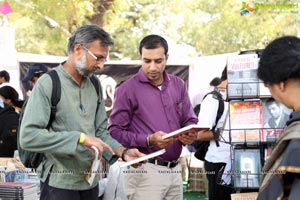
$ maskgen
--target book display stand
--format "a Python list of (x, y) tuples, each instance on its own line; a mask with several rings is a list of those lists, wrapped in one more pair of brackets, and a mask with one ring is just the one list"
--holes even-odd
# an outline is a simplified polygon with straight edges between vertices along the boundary
[(283, 131), (289, 115), (291, 111), (273, 99), (267, 88), (257, 78), (257, 72), (259, 56), (256, 52), (250, 54), (234, 55), (228, 57), (227, 66), (228, 79), (227, 92), (227, 99), (229, 103), (229, 107), (228, 112), (221, 135), (229, 134), (229, 141), (225, 141), (232, 145), (231, 158), (232, 170), (230, 173), (233, 187), (238, 191), (258, 191), (260, 183), (261, 173), (262, 168), (266, 160), (270, 154), (274, 146), (277, 139)]

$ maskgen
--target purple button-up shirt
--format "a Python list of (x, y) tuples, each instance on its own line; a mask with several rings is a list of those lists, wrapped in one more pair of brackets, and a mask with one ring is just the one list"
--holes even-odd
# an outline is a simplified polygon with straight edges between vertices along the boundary
[[(158, 131), (163, 131), (168, 133), (191, 124), (197, 124), (198, 120), (194, 112), (188, 95), (186, 86), (184, 81), (178, 77), (168, 74), (164, 72), (164, 80), (161, 89), (151, 84), (145, 75), (141, 68), (138, 73), (123, 83), (116, 89), (115, 98), (113, 109), (110, 115), (108, 128), (112, 136), (124, 146), (130, 148), (137, 148), (146, 155), (160, 149), (157, 147), (148, 147), (146, 140), (147, 136)], [(158, 159), (168, 161), (177, 160), (181, 154), (182, 144), (180, 141), (176, 141), (166, 147), (166, 153), (158, 157)]]

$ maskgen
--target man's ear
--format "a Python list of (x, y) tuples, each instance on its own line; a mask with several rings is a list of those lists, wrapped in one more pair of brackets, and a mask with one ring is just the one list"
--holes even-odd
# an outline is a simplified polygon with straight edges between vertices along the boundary
[(81, 52), (83, 51), (83, 48), (81, 44), (75, 44), (73, 48), (74, 54), (78, 55), (82, 53)]
[(286, 89), (286, 82), (285, 81), (281, 81), (278, 85), (279, 90), (282, 92)]
[(166, 54), (166, 62), (168, 60), (169, 56), (169, 54)]

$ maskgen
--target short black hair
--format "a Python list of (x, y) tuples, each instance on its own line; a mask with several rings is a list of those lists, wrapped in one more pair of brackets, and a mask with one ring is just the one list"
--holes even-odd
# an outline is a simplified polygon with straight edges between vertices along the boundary
[(287, 80), (288, 79), (295, 78), (300, 79), (300, 39), (294, 36), (283, 36), (272, 41), (265, 49), (262, 53), (259, 61), (259, 65), (257, 73), (258, 78), (262, 80), (266, 84), (272, 84)]
[(221, 81), (222, 82), (221, 78), (217, 77), (213, 78), (210, 82), (210, 86), (216, 86), (220, 85)]
[(221, 79), (222, 81), (227, 80), (227, 65), (226, 65), (223, 70), (221, 75)]
[(0, 71), (0, 77), (4, 77), (4, 78), (8, 83), (10, 81), (10, 77), (9, 73), (5, 70), (1, 70), (3, 71)]
[(165, 50), (165, 55), (169, 54), (168, 53), (168, 45), (166, 40), (162, 37), (158, 35), (153, 35), (153, 34), (145, 37), (140, 41), (139, 50), (140, 55), (142, 54), (142, 50), (143, 48), (148, 49), (155, 49), (159, 47), (163, 47)]

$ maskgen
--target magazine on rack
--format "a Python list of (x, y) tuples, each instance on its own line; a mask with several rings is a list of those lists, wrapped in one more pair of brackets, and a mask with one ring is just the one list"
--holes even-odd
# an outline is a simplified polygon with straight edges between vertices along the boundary
[(258, 82), (259, 82), (257, 75), (258, 61), (258, 54), (246, 54), (244, 55), (233, 55), (228, 57), (227, 63), (228, 83), (228, 87), (227, 91), (228, 99), (247, 98), (253, 98), (258, 97), (259, 93), (259, 86)]
[(240, 188), (258, 188), (260, 183), (261, 167), (260, 150), (258, 149), (234, 149), (234, 167), (233, 165), (234, 171), (234, 183), (235, 187)]
[(267, 98), (269, 99), (262, 99), (263, 122), (265, 141), (269, 142), (273, 142), (277, 140), (277, 138), (279, 138), (283, 131), (286, 125), (286, 123), (289, 119), (289, 116), (292, 111), (293, 110), (289, 109), (284, 105), (276, 101), (272, 98)]
[(264, 140), (263, 131), (262, 126), (263, 128), (263, 121), (261, 104), (259, 99), (254, 100), (237, 101), (231, 101), (229, 105), (229, 117), (226, 118), (225, 129), (230, 130), (231, 142), (258, 142)]
[(161, 149), (161, 150), (148, 154), (142, 157), (137, 158), (123, 163), (119, 166), (122, 168), (123, 167), (131, 166), (130, 165), (138, 163), (144, 161), (148, 160), (148, 159), (156, 157), (165, 153), (166, 151), (165, 149)]

